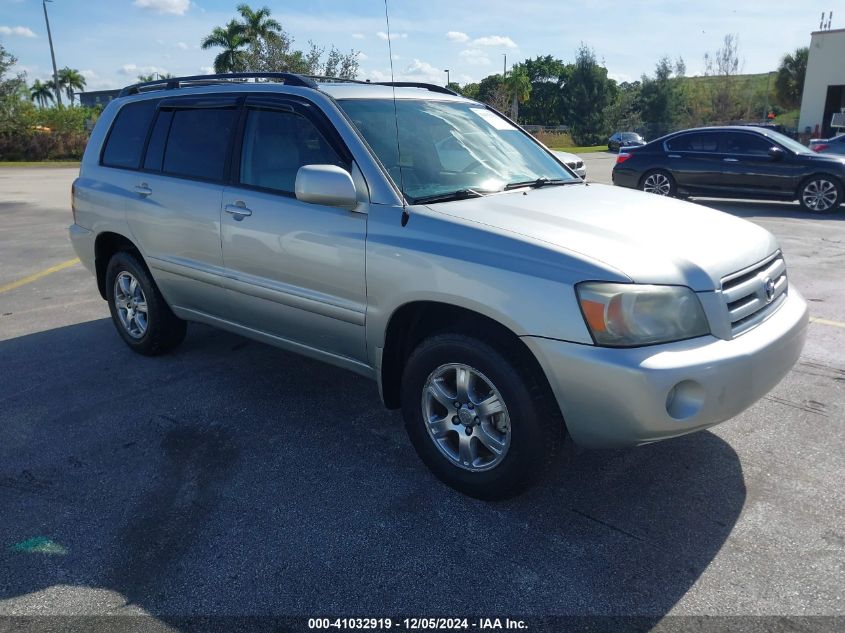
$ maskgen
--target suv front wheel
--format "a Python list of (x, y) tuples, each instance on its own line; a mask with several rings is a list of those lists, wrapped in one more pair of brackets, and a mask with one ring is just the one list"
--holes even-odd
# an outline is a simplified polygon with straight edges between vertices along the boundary
[(559, 446), (563, 435), (562, 419), (551, 410), (544, 389), (534, 368), (518, 365), (483, 341), (461, 334), (438, 334), (422, 342), (408, 359), (402, 378), (402, 411), (408, 435), (421, 459), (437, 477), (450, 486), (468, 495), (485, 499), (500, 499), (510, 497), (521, 491), (547, 468)]
[(119, 334), (130, 348), (141, 354), (151, 356), (162, 354), (172, 350), (184, 339), (186, 332), (186, 323), (173, 314), (148, 272), (135, 255), (126, 251), (116, 253), (109, 262), (106, 272), (106, 293), (112, 319)]

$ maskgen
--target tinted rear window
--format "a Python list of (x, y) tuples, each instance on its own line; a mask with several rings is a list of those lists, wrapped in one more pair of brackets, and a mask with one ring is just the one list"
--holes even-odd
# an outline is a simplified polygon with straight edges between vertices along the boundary
[(155, 112), (157, 100), (147, 100), (126, 105), (119, 112), (108, 137), (102, 156), (102, 164), (106, 166), (134, 169), (139, 167), (141, 156), (151, 120)]
[(174, 111), (165, 150), (162, 169), (166, 173), (179, 176), (218, 181), (223, 180), (231, 135), (236, 119), (237, 111), (233, 109), (212, 109), (187, 109)]
[(669, 150), (676, 151), (718, 152), (718, 134), (714, 133), (691, 133), (680, 135), (669, 140), (665, 143)]

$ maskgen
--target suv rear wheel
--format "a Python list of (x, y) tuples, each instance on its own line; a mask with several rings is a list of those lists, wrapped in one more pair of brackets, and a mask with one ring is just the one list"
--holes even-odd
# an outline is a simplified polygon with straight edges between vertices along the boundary
[(826, 175), (817, 175), (809, 178), (802, 184), (799, 190), (799, 202), (804, 210), (814, 213), (832, 213), (838, 210), (843, 201), (843, 186), (836, 178)]
[(112, 319), (118, 332), (129, 347), (140, 354), (152, 356), (165, 353), (176, 347), (183, 340), (186, 333), (186, 323), (173, 314), (148, 272), (135, 255), (128, 252), (118, 252), (110, 259), (106, 272), (106, 293)]
[(402, 382), (402, 411), (408, 435), (421, 459), (439, 479), (459, 491), (478, 498), (499, 499), (510, 497), (521, 491), (548, 467), (563, 437), (563, 422), (550, 406), (532, 367), (521, 367), (483, 341), (461, 334), (437, 334), (422, 342), (410, 356), (404, 370)]

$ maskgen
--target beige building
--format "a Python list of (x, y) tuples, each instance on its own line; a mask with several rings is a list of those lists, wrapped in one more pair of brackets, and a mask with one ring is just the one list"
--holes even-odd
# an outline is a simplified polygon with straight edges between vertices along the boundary
[[(836, 134), (837, 130), (831, 127), (832, 113), (845, 111), (845, 29), (816, 31), (812, 33), (799, 121), (799, 131), (815, 135), (818, 125), (818, 136), (827, 137)], [(845, 128), (838, 131), (845, 132)]]

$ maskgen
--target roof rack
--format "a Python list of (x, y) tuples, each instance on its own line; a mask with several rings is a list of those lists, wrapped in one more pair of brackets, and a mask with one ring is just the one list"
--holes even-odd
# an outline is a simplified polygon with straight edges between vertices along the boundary
[(399, 87), (410, 87), (426, 89), (430, 91), (456, 96), (460, 96), (458, 93), (448, 88), (434, 84), (418, 82), (394, 81), (392, 82), (372, 82), (376, 85)]
[(392, 82), (374, 82), (334, 77), (329, 77), (281, 72), (243, 72), (235, 73), (201, 75), (167, 78), (130, 85), (122, 89), (118, 96), (123, 97), (156, 90), (172, 90), (190, 85), (195, 86), (221, 84), (247, 80), (265, 80), (281, 82), (287, 85), (319, 89), (318, 82), (354, 83), (354, 84), (420, 88), (439, 93), (460, 96), (456, 92), (448, 88), (429, 83), (400, 81)]
[(125, 87), (120, 92), (118, 96), (122, 97), (154, 90), (168, 90), (182, 88), (183, 84), (202, 85), (208, 85), (224, 83), (230, 83), (234, 80), (262, 79), (282, 82), (288, 85), (318, 89), (317, 83), (310, 77), (292, 73), (274, 72), (243, 72), (241, 73), (234, 73), (203, 75), (169, 78), (140, 83)]

